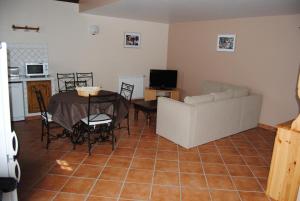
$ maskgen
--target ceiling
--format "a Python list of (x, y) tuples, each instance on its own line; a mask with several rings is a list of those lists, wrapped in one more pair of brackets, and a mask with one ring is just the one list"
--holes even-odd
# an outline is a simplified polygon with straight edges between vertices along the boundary
[(80, 0), (80, 11), (86, 13), (98, 15), (124, 18), (169, 23), (206, 20), (221, 19), (248, 17), (294, 14), (300, 13), (300, 0), (111, 0), (111, 2), (108, 0)]

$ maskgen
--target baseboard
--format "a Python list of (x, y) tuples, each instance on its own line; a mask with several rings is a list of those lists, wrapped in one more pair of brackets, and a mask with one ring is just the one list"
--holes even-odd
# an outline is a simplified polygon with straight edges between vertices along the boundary
[(277, 128), (276, 127), (265, 124), (260, 123), (259, 122), (258, 127), (274, 132), (278, 131), (277, 130)]

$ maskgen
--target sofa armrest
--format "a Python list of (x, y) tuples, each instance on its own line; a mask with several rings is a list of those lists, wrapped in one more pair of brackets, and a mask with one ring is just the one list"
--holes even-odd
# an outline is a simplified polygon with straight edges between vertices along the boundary
[(164, 137), (188, 149), (189, 144), (190, 136), (192, 136), (193, 129), (192, 125), (196, 117), (195, 118), (196, 113), (194, 107), (196, 106), (191, 105), (181, 102), (168, 98), (163, 97), (159, 97), (158, 100), (157, 112), (157, 116), (156, 133), (163, 137)]

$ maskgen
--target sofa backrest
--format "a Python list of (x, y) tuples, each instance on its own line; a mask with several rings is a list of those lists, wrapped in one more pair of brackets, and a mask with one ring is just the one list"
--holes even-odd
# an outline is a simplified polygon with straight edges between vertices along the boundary
[(213, 81), (206, 80), (201, 83), (201, 95), (195, 96), (189, 96), (185, 97), (184, 102), (188, 104), (198, 104), (224, 100), (233, 98), (237, 98), (250, 95), (249, 94), (249, 89), (246, 87), (238, 86), (230, 84)]
[(233, 92), (233, 97), (235, 98), (249, 95), (249, 88), (242, 86), (238, 86), (230, 84), (213, 81), (206, 80), (202, 82), (200, 88), (200, 93), (203, 94), (209, 94), (213, 93), (222, 92), (229, 90), (232, 90)]
[(223, 83), (221, 83), (213, 81), (206, 80), (202, 82), (201, 81), (200, 90), (200, 94), (209, 94), (215, 92), (219, 92), (223, 91)]
[(210, 94), (213, 95), (214, 99), (214, 101), (217, 101), (229, 99), (233, 98), (233, 90), (228, 89), (228, 90), (220, 92), (212, 93)]
[(184, 100), (184, 103), (191, 104), (197, 104), (210, 102), (214, 101), (214, 96), (211, 94), (203, 94), (205, 95), (193, 96), (186, 96)]

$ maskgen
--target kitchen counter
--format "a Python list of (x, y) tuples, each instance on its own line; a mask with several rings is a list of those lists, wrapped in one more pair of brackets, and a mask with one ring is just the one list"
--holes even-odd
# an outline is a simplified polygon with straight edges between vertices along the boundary
[(32, 77), (20, 76), (15, 78), (9, 77), (9, 82), (19, 82), (34, 81), (50, 80), (53, 80), (54, 78), (53, 76), (49, 75), (50, 76), (42, 77)]

